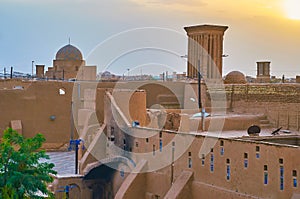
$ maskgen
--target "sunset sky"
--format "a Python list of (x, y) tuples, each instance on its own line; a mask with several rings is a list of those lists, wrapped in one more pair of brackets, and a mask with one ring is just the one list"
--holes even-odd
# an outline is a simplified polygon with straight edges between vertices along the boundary
[[(131, 43), (136, 43), (135, 39), (147, 37), (146, 32), (132, 31), (132, 29), (141, 29), (145, 27), (156, 27), (165, 31), (156, 35), (157, 32), (153, 33), (155, 42), (163, 42), (170, 37), (170, 50), (183, 55), (187, 54), (187, 41), (183, 27), (191, 25), (210, 24), (225, 25), (229, 26), (224, 38), (224, 54), (230, 55), (224, 59), (224, 66), (223, 73), (226, 74), (233, 70), (238, 70), (248, 75), (256, 76), (256, 61), (271, 61), (271, 75), (293, 77), (300, 74), (300, 11), (300, 7), (297, 0), (194, 0), (62, 0), (0, 0), (0, 69), (1, 73), (4, 67), (14, 67), (16, 71), (31, 72), (31, 61), (35, 60), (35, 64), (43, 64), (51, 66), (57, 50), (68, 43), (68, 38), (71, 37), (71, 43), (79, 48), (87, 60), (88, 65), (96, 64), (101, 72), (105, 63), (114, 62), (108, 69), (115, 73), (122, 74), (128, 69), (136, 68), (139, 64), (141, 72), (146, 73), (152, 63), (166, 65), (178, 72), (186, 71), (186, 64), (182, 61), (161, 61), (165, 59), (177, 60), (168, 55), (159, 58), (156, 52), (145, 53), (137, 52), (140, 62), (135, 62), (135, 56), (128, 55), (126, 59), (115, 62), (111, 60), (102, 61), (111, 56), (115, 60), (117, 55), (108, 54), (115, 49)], [(95, 55), (97, 45), (109, 40), (109, 50), (105, 51), (101, 50)], [(126, 41), (115, 35), (127, 31)], [(183, 37), (176, 42), (176, 37)]]

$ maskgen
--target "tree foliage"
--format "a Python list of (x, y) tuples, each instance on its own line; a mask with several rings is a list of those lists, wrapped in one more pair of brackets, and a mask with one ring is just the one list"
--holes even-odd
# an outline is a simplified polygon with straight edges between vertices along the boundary
[(40, 195), (45, 195), (48, 197), (52, 198), (53, 194), (47, 189), (47, 183), (53, 182), (53, 178), (49, 175), (57, 172), (53, 170), (54, 164), (41, 161), (41, 159), (49, 159), (49, 156), (43, 150), (39, 150), (45, 140), (42, 134), (38, 134), (32, 138), (26, 138), (10, 128), (9, 128), (4, 131), (2, 139), (0, 142), (0, 199), (7, 199), (12, 198), (16, 199), (27, 198), (45, 198)]

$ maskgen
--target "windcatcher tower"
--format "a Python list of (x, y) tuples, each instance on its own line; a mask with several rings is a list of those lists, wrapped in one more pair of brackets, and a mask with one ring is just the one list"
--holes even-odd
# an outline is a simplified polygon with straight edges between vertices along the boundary
[(197, 70), (199, 61), (200, 61), (201, 70), (201, 74), (208, 79), (216, 79), (222, 77), (222, 66), (223, 44), (223, 39), (224, 33), (228, 28), (228, 26), (206, 25), (198, 25), (196, 26), (190, 26), (184, 28), (187, 33), (188, 37), (188, 57), (187, 76), (190, 78), (197, 78), (198, 72)]
[(270, 66), (271, 62), (269, 61), (260, 61), (258, 62), (257, 63), (257, 74), (256, 79), (257, 77), (257, 83), (269, 83), (270, 81)]

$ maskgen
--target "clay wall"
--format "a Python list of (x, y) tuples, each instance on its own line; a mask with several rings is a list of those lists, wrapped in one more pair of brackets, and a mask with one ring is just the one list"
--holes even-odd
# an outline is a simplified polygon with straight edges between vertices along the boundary
[(79, 198), (77, 199), (83, 198), (83, 196), (87, 198), (91, 198), (92, 196), (92, 192), (83, 182), (83, 176), (75, 176), (75, 175), (71, 177), (63, 177), (61, 176), (55, 177), (50, 189), (54, 194), (55, 192), (55, 198), (60, 199), (66, 198), (66, 186), (69, 186), (69, 198)]
[[(209, 101), (212, 95), (216, 99), (220, 96), (224, 96), (224, 91), (227, 99), (227, 103), (226, 101), (228, 111), (231, 111), (239, 113), (248, 113), (263, 114), (267, 115), (273, 127), (281, 127), (288, 129), (299, 130), (300, 122), (300, 115), (299, 111), (300, 105), (300, 84), (247, 84), (243, 85), (225, 85), (225, 91), (216, 90), (212, 90), (207, 94)], [(209, 102), (206, 104), (209, 106)]]
[(69, 71), (75, 71), (77, 66), (77, 72), (80, 67), (85, 65), (85, 61), (83, 60), (53, 60), (53, 65), (55, 69), (55, 71), (61, 71), (63, 70), (71, 72)]
[[(192, 192), (193, 198), (213, 198), (216, 196), (225, 195), (231, 198), (251, 198), (255, 197), (270, 198), (291, 198), (293, 194), (300, 194), (299, 185), (294, 188), (293, 181), (293, 170), (299, 171), (300, 160), (297, 157), (299, 153), (299, 147), (292, 147), (259, 143), (260, 142), (238, 140), (222, 139), (217, 139), (211, 150), (204, 157), (204, 164), (202, 164), (202, 156), (199, 152), (205, 138), (201, 136), (197, 136), (192, 143), (178, 160), (175, 160), (173, 169), (171, 164), (157, 171), (153, 172), (147, 174), (147, 179), (153, 183), (147, 184), (146, 192), (163, 197), (171, 186), (171, 182), (174, 182), (183, 170), (190, 170), (194, 172), (194, 180), (191, 188)], [(171, 158), (171, 151), (166, 151), (165, 145), (173, 143), (174, 134), (162, 131), (162, 135), (158, 132), (150, 138), (135, 138), (133, 141), (139, 145), (134, 144), (132, 147), (133, 152), (143, 153), (151, 151), (153, 145), (155, 145), (156, 151), (153, 156), (159, 158), (160, 153), (168, 153)], [(280, 166), (284, 167), (283, 184), (283, 190), (280, 190)], [(264, 185), (265, 164), (267, 167), (268, 179), (268, 183)], [(227, 179), (227, 165), (230, 165), (230, 179)], [(175, 151), (180, 150), (181, 146), (178, 146), (175, 141)], [(160, 139), (163, 143), (163, 148), (160, 152)], [(247, 169), (244, 165), (247, 159)], [(284, 160), (281, 164), (279, 159)], [(189, 159), (192, 160), (189, 166)], [(299, 174), (296, 178), (299, 180)]]
[(10, 90), (14, 88), (16, 86), (21, 86), (25, 89), (26, 89), (31, 85), (31, 81), (24, 80), (18, 79), (10, 79), (8, 80), (0, 79), (0, 90)]
[[(192, 168), (195, 172), (194, 176), (195, 180), (217, 188), (221, 188), (224, 190), (218, 193), (221, 194), (222, 192), (233, 193), (229, 195), (236, 196), (237, 193), (265, 198), (291, 198), (294, 193), (299, 193), (299, 187), (293, 187), (293, 183), (292, 170), (299, 170), (299, 161), (295, 159), (299, 151), (298, 147), (290, 147), (274, 146), (257, 143), (246, 142), (242, 141), (223, 140), (223, 146), (224, 152), (221, 156), (221, 139), (217, 142), (212, 151), (205, 156), (204, 165), (202, 165), (202, 158), (199, 158), (198, 152), (199, 154), (200, 147), (203, 142), (203, 138), (199, 139), (195, 139), (195, 142), (189, 150), (192, 154)], [(182, 156), (176, 164), (181, 167), (187, 167), (188, 163), (188, 151), (185, 156)], [(205, 198), (212, 197), (211, 192), (200, 193), (199, 189), (193, 189), (194, 196), (200, 196)], [(284, 170), (283, 190), (280, 190), (280, 166), (283, 166)], [(268, 179), (268, 184), (264, 184), (264, 166), (267, 165)], [(230, 165), (230, 179), (227, 181), (227, 165)], [(245, 158), (248, 162), (248, 168), (245, 167)], [(278, 162), (281, 157), (283, 160), (283, 165)], [(213, 156), (213, 171), (211, 170), (212, 164), (212, 154)], [(258, 146), (259, 148), (259, 152), (256, 151)], [(246, 152), (247, 158), (244, 157)], [(259, 154), (259, 158), (257, 158), (257, 154)]]
[(143, 90), (136, 91), (122, 90), (114, 90), (112, 94), (115, 101), (122, 111), (129, 122), (131, 125), (133, 121), (137, 121), (139, 122), (141, 126), (145, 126), (147, 113), (146, 112), (146, 92)]
[(142, 89), (146, 90), (146, 92), (150, 94), (147, 95), (147, 107), (151, 108), (150, 107), (156, 104), (159, 104), (163, 106), (165, 105), (168, 109), (169, 107), (166, 106), (179, 105), (178, 107), (183, 107), (184, 99), (183, 100), (184, 94), (184, 83), (179, 83), (165, 82), (167, 83), (153, 84), (147, 84), (140, 87)]
[[(64, 82), (32, 82), (28, 83), (18, 82), (14, 84), (25, 88), (23, 90), (19, 89), (16, 90), (12, 89), (6, 89), (0, 90), (0, 108), (1, 112), (0, 117), (0, 134), (2, 134), (3, 130), (7, 128), (12, 120), (21, 120), (23, 132), (23, 135), (27, 137), (31, 137), (38, 133), (43, 133), (45, 136), (48, 143), (62, 143), (67, 140), (69, 140), (70, 134), (70, 113), (72, 89), (72, 84)], [(60, 96), (59, 89), (64, 90), (65, 94)]]
[[(221, 196), (234, 199), (247, 198), (290, 198), (295, 194), (300, 194), (299, 185), (294, 186), (293, 180), (299, 181), (299, 169), (300, 162), (299, 157), (299, 147), (293, 146), (284, 146), (276, 144), (271, 144), (255, 141), (209, 138), (201, 136), (195, 136), (192, 142), (183, 144), (176, 141), (176, 137), (183, 139), (192, 136), (184, 133), (180, 134), (168, 130), (164, 130), (143, 128), (133, 128), (121, 129), (110, 114), (108, 126), (113, 126), (117, 136), (113, 143), (117, 146), (131, 152), (145, 154), (148, 161), (147, 165), (151, 172), (146, 174), (146, 187), (135, 187), (135, 191), (141, 188), (145, 189), (145, 198), (158, 197), (164, 197), (172, 185), (181, 174), (183, 170), (191, 170), (194, 174), (193, 181), (189, 186), (193, 198), (213, 198)], [(206, 144), (203, 152), (199, 153), (203, 144), (207, 139), (212, 145)], [(133, 155), (129, 157), (135, 162), (139, 162), (139, 159)], [(264, 177), (267, 172), (268, 177), (266, 184)], [(283, 175), (280, 177), (281, 169), (283, 167)], [(130, 132), (131, 136), (123, 132)], [(296, 170), (296, 176), (292, 175)], [(149, 135), (145, 137), (145, 132)], [(163, 165), (164, 161), (168, 163)]]
[[(38, 132), (45, 134), (48, 142), (53, 143), (59, 141), (69, 142), (70, 132), (70, 117), (71, 97), (74, 90), (77, 90), (76, 84), (73, 90), (74, 82), (48, 81), (26, 81), (15, 79), (11, 80), (0, 80), (0, 108), (1, 112), (0, 117), (0, 129), (1, 133), (10, 125), (10, 121), (15, 120), (21, 120), (24, 136), (31, 136)], [(227, 107), (229, 111), (233, 111), (239, 113), (259, 113), (267, 115), (273, 127), (280, 127), (298, 130), (300, 121), (299, 105), (300, 97), (300, 84), (248, 84), (246, 85), (227, 85), (225, 88), (227, 100)], [(174, 84), (172, 88), (168, 85), (146, 84), (138, 87), (146, 91), (146, 106), (151, 107), (152, 105), (161, 103), (159, 96), (176, 94), (179, 99), (179, 104), (183, 104), (184, 92), (184, 83)], [(81, 84), (80, 90), (81, 95), (78, 99), (82, 100), (79, 105), (84, 108), (84, 95), (84, 89), (97, 89), (96, 102), (90, 103), (85, 103), (88, 106), (95, 106), (98, 120), (100, 123), (104, 123), (104, 110), (103, 97), (106, 90), (110, 90), (114, 88), (116, 84), (115, 82), (105, 82), (95, 83), (85, 82)], [(217, 97), (220, 91), (211, 91), (207, 95), (209, 98), (211, 93)], [(59, 88), (65, 89), (65, 95), (59, 95)], [(131, 87), (137, 83), (124, 83), (126, 87)], [(53, 122), (49, 117), (55, 116)], [(170, 81), (165, 84), (172, 84)], [(196, 91), (196, 86), (194, 85)]]
[[(105, 91), (113, 87), (114, 83), (103, 83), (98, 84), (94, 82), (76, 82), (76, 85), (72, 82), (56, 81), (37, 81), (13, 79), (14, 80), (0, 80), (0, 108), (1, 112), (0, 117), (0, 135), (2, 134), (3, 130), (10, 126), (11, 121), (16, 120), (21, 120), (22, 128), (22, 132), (24, 136), (29, 137), (33, 136), (39, 132), (45, 135), (46, 141), (45, 148), (60, 148), (64, 144), (69, 142), (71, 129), (71, 100), (73, 100), (75, 105), (74, 112), (74, 123), (78, 122), (78, 115), (76, 111), (81, 108), (87, 108), (96, 109), (97, 118), (99, 123), (104, 123), (104, 107), (103, 98)], [(85, 94), (85, 90), (97, 90), (96, 95), (97, 104), (94, 99), (90, 99), (84, 96)], [(64, 94), (58, 94), (61, 88)], [(74, 128), (75, 133), (74, 134), (76, 138), (76, 128)]]

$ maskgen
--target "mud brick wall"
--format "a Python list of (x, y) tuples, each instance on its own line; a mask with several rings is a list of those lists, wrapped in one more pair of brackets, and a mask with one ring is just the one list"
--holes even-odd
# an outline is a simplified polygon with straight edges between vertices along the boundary
[(225, 85), (225, 89), (216, 88), (211, 90), (207, 94), (209, 100), (213, 100), (218, 99), (222, 100), (222, 96), (226, 96), (227, 107), (228, 111), (232, 111), (234, 112), (241, 113), (266, 114), (271, 123), (272, 127), (283, 126), (283, 128), (299, 130), (300, 106), (300, 84), (233, 84), (229, 85)]

